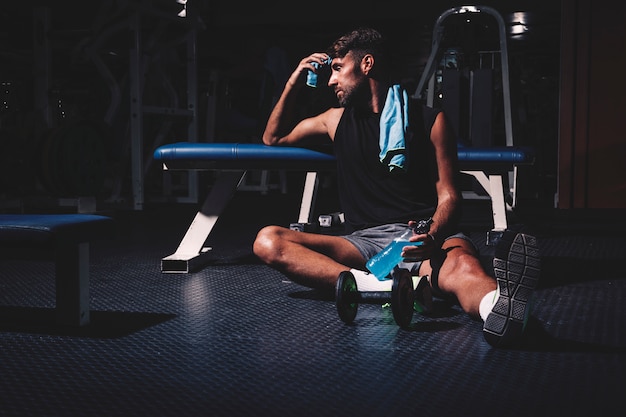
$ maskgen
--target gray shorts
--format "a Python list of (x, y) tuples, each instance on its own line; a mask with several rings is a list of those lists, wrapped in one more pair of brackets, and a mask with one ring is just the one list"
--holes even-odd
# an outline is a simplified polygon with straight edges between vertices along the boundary
[[(387, 224), (373, 227), (356, 231), (348, 235), (340, 236), (353, 244), (359, 251), (366, 261), (378, 253), (392, 241), (395, 237), (403, 232), (408, 227), (406, 223), (395, 223), (393, 224)], [(399, 267), (407, 269), (412, 272), (417, 272), (421, 266), (422, 260), (415, 262), (403, 262), (399, 264)], [(454, 238), (460, 238), (469, 242), (478, 250), (472, 240), (462, 232), (458, 232), (447, 237), (443, 240)]]

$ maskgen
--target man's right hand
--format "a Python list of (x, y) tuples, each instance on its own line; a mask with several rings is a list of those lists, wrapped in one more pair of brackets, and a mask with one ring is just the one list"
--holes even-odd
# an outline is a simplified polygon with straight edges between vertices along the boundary
[(319, 66), (325, 65), (330, 58), (327, 53), (314, 53), (302, 59), (299, 64), (290, 77), (287, 83), (290, 87), (299, 86), (305, 83), (306, 77), (308, 71), (312, 71), (317, 73), (318, 69), (313, 65), (314, 61)]

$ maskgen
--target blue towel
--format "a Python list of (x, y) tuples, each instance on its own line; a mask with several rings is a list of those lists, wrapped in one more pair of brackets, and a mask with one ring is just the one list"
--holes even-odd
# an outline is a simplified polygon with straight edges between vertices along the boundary
[(405, 152), (406, 148), (405, 141), (408, 135), (409, 121), (409, 102), (408, 93), (397, 84), (390, 87), (387, 96), (385, 104), (381, 114), (380, 123), (380, 140), (379, 138), (380, 152), (379, 157), (381, 162), (388, 165), (390, 173), (397, 169), (407, 170), (407, 162)]

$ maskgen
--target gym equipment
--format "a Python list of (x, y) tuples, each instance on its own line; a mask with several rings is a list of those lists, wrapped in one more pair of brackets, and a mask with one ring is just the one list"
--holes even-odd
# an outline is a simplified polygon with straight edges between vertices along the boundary
[(393, 284), (392, 282), (391, 301), (391, 308), (394, 319), (400, 328), (405, 328), (409, 327), (413, 316), (415, 297), (415, 292), (411, 275), (408, 270), (400, 268), (392, 273)]
[[(246, 170), (259, 169), (277, 169), (307, 171), (303, 192), (298, 223), (304, 225), (314, 223), (311, 214), (317, 191), (319, 173), (326, 170), (331, 171), (335, 169), (335, 160), (333, 155), (321, 151), (296, 147), (274, 146), (246, 143), (203, 143), (179, 142), (160, 146), (153, 153), (154, 160), (163, 163), (163, 170), (213, 170), (221, 172), (193, 221), (175, 253), (162, 259), (161, 266), (162, 272), (186, 273), (203, 263), (202, 258), (210, 253), (203, 246), (223, 210), (234, 193), (238, 189)], [(513, 166), (534, 164), (535, 155), (533, 148), (507, 146), (486, 148), (470, 147), (458, 147), (459, 167), (467, 172), (472, 172), (491, 199), (494, 226), (489, 236), (489, 241), (494, 241), (507, 227), (504, 183), (503, 178)]]
[(109, 238), (114, 235), (114, 219), (105, 216), (84, 214), (0, 214), (0, 259), (52, 259), (55, 264), (56, 290), (56, 320), (59, 325), (84, 326), (90, 323), (89, 296), (89, 244), (92, 240)]
[(391, 274), (393, 282), (391, 291), (359, 291), (353, 274), (347, 270), (339, 274), (335, 294), (337, 311), (340, 318), (344, 323), (349, 324), (353, 322), (356, 316), (359, 303), (370, 304), (381, 304), (390, 303), (394, 319), (397, 325), (404, 329), (410, 327), (414, 309), (426, 314), (432, 310), (432, 299), (427, 277), (421, 277), (416, 288), (414, 288), (413, 279), (409, 271), (403, 268), (396, 268)]
[[(433, 28), (430, 54), (415, 91), (412, 96), (416, 99), (425, 101), (428, 106), (443, 108), (462, 142), (481, 147), (492, 147), (502, 142), (508, 147), (515, 147), (509, 75), (509, 61), (507, 44), (506, 25), (500, 13), (492, 7), (473, 5), (464, 5), (446, 10), (438, 17)], [(505, 174), (510, 187), (505, 192), (510, 210), (517, 206), (517, 190), (518, 166), (513, 164)], [(463, 170), (464, 174), (472, 176), (484, 188), (485, 177), (479, 171)], [(468, 190), (463, 190), (463, 198), (484, 198), (481, 194)]]

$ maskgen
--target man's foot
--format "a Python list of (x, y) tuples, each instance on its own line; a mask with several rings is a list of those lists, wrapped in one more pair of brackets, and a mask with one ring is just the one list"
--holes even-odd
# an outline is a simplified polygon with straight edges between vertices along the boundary
[(532, 294), (537, 285), (540, 274), (540, 258), (536, 238), (530, 235), (511, 231), (507, 231), (503, 235), (496, 248), (495, 255), (493, 261), (494, 273), (498, 287), (494, 306), (484, 322), (483, 333), (487, 342), (495, 347), (504, 347), (509, 346), (519, 340), (524, 330), (529, 313)]

